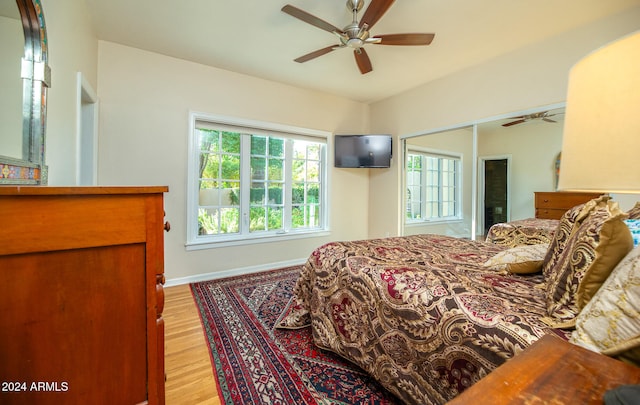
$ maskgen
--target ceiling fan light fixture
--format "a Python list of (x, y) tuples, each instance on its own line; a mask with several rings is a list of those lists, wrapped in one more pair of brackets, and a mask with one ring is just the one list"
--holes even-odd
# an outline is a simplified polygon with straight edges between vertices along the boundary
[(354, 49), (361, 49), (365, 42), (358, 38), (351, 38), (346, 41), (346, 45)]

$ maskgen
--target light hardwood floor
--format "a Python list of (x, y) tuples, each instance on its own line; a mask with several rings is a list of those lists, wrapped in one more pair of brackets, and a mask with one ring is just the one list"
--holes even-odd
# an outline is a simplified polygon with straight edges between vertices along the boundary
[(165, 304), (163, 314), (165, 322), (165, 361), (166, 383), (166, 405), (221, 405), (218, 395), (209, 354), (197, 309), (188, 285), (181, 285), (165, 288)]

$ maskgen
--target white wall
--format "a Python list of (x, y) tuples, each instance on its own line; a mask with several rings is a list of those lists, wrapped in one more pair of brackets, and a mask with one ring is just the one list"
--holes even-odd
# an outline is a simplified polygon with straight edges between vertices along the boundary
[(90, 19), (84, 0), (42, 0), (42, 7), (44, 12), (49, 44), (49, 64), (51, 68), (51, 87), (48, 92), (46, 143), (46, 162), (49, 167), (49, 185), (74, 185), (76, 181), (76, 158), (77, 114), (76, 110), (78, 101), (76, 80), (77, 72), (82, 72), (90, 84), (97, 90), (97, 59), (98, 43), (92, 28)]
[[(508, 113), (565, 101), (568, 73), (572, 65), (592, 50), (637, 29), (640, 25), (640, 6), (631, 11), (604, 19), (541, 43), (536, 44), (433, 82), (371, 105), (371, 131), (392, 134), (396, 136), (421, 133)], [(370, 189), (375, 190), (388, 190), (388, 193), (378, 193), (375, 201), (370, 206), (369, 237), (383, 236), (391, 229), (400, 229), (401, 213), (400, 171), (402, 166), (396, 158), (393, 167), (384, 173), (370, 178)]]
[[(167, 279), (180, 279), (236, 269), (272, 268), (274, 264), (305, 259), (315, 247), (329, 240), (366, 238), (368, 214), (368, 170), (330, 168), (330, 236), (305, 239), (193, 251), (186, 251), (186, 194), (189, 112), (195, 111), (340, 133), (357, 133), (367, 130), (368, 106), (357, 102), (243, 75), (108, 42), (100, 41), (99, 46), (100, 128), (98, 181), (100, 185), (169, 185), (169, 192), (165, 198), (166, 215), (173, 228), (165, 237), (165, 267)], [(328, 145), (329, 165), (333, 165), (332, 143)]]

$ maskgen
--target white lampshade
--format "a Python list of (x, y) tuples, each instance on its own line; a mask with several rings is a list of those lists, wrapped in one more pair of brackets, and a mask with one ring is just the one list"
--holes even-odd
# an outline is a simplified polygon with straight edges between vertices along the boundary
[(595, 51), (578, 62), (570, 71), (563, 138), (562, 155), (558, 186), (558, 190), (587, 191), (617, 193), (640, 193), (640, 168), (637, 163), (640, 156), (640, 31), (622, 38)]

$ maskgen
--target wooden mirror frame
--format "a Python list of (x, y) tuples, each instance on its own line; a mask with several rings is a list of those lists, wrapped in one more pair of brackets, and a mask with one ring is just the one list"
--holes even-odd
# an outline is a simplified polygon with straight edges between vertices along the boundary
[(47, 89), (50, 85), (50, 70), (48, 64), (48, 45), (44, 15), (40, 0), (16, 0), (21, 17), (25, 39), (24, 54), (21, 67), (21, 75), (23, 80), (22, 159), (0, 156), (0, 184), (47, 184), (47, 167), (45, 163), (46, 102), (47, 98)]

